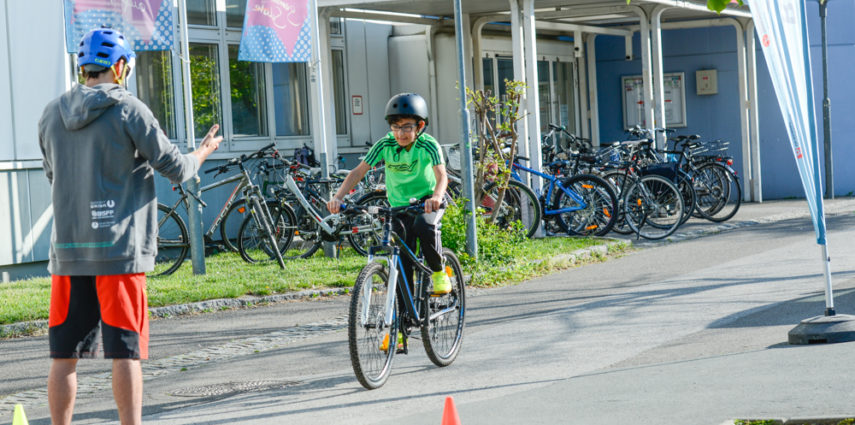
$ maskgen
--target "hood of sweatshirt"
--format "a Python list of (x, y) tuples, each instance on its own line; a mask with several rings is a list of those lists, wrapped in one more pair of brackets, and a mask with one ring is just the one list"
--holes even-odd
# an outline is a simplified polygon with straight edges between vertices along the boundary
[(119, 85), (115, 84), (100, 84), (93, 87), (88, 87), (82, 84), (78, 84), (73, 88), (60, 97), (60, 112), (64, 125), (70, 130), (77, 130), (83, 128), (96, 119), (112, 106), (129, 96), (129, 92)]

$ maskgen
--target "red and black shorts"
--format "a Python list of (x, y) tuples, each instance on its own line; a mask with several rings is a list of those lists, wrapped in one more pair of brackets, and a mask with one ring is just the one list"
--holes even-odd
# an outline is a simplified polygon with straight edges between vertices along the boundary
[(50, 358), (91, 358), (97, 355), (102, 339), (104, 357), (116, 359), (148, 359), (148, 346), (149, 330), (147, 300), (145, 291), (146, 279), (143, 273), (135, 274), (96, 276), (52, 276), (51, 298), (49, 320)]

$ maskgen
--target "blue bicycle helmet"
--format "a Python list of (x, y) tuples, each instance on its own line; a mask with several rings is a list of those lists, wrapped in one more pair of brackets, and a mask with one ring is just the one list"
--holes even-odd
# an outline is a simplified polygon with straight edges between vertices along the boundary
[(132, 67), (135, 58), (135, 54), (131, 48), (129, 43), (121, 33), (111, 28), (99, 28), (91, 31), (84, 36), (79, 44), (78, 61), (78, 66), (83, 67), (87, 65), (97, 65), (106, 68), (110, 67), (117, 63), (120, 59), (124, 58), (129, 67)]

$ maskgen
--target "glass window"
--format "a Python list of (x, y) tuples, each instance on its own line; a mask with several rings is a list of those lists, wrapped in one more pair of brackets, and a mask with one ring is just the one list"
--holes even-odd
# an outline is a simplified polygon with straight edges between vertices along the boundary
[(186, 7), (188, 24), (192, 25), (217, 26), (215, 4), (215, 0), (186, 0)]
[(172, 139), (177, 139), (175, 116), (172, 65), (170, 51), (139, 51), (136, 57), (136, 68), (133, 72), (136, 76), (138, 98), (150, 108), (167, 136)]
[(347, 119), (348, 113), (346, 100), (347, 96), (345, 82), (344, 59), (344, 50), (332, 49), (332, 65), (333, 91), (335, 107), (335, 116), (336, 134), (347, 134)]
[(229, 61), (230, 92), (232, 111), (233, 134), (237, 137), (246, 136), (268, 136), (267, 123), (266, 94), (264, 72), (264, 64), (256, 62), (238, 61), (238, 45), (228, 45)]
[(483, 84), (485, 92), (489, 92), (493, 96), (497, 95), (493, 79), (493, 58), (482, 58), (483, 68)]
[(218, 65), (218, 52), (216, 44), (206, 44), (190, 43), (190, 50), (191, 82), (193, 102), (194, 130), (196, 138), (201, 138), (213, 124), (222, 124), (222, 113), (220, 97), (220, 77)]
[(272, 68), (274, 89), (273, 87), (276, 136), (288, 136), (309, 135), (309, 128), (306, 65), (302, 63), (273, 63)]
[(343, 18), (337, 17), (331, 17), (330, 20), (329, 35), (343, 35)]
[(548, 124), (552, 122), (551, 103), (550, 78), (549, 61), (537, 61), (538, 85), (538, 92), (539, 102), (541, 131), (546, 131)]
[(572, 63), (566, 62), (555, 62), (554, 70), (555, 88), (555, 95), (556, 99), (553, 99), (553, 105), (557, 105), (557, 110), (558, 124), (564, 126), (572, 133), (576, 133), (576, 120), (573, 69)]
[(227, 0), (226, 5), (226, 19), (227, 27), (239, 28), (243, 27), (247, 0)]

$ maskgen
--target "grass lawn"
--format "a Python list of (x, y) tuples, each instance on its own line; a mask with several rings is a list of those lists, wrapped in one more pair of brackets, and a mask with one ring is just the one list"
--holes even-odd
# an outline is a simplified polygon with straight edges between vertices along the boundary
[[(322, 252), (307, 260), (294, 260), (286, 262), (286, 270), (281, 270), (275, 263), (257, 264), (246, 264), (237, 253), (219, 253), (206, 258), (206, 275), (193, 275), (189, 258), (174, 275), (157, 278), (149, 278), (147, 288), (150, 307), (156, 307), (222, 298), (234, 298), (246, 295), (266, 295), (306, 289), (351, 287), (359, 271), (366, 263), (366, 258), (358, 255), (350, 249), (345, 249), (338, 260), (325, 258)], [(557, 256), (590, 246), (602, 244), (602, 240), (579, 238), (547, 238), (526, 241), (515, 248), (519, 251), (511, 264), (491, 265), (481, 263), (465, 267), (465, 273), (472, 275), (471, 286), (498, 286), (517, 282), (574, 266), (570, 260), (554, 261)], [(0, 284), (0, 325), (41, 319), (47, 319), (50, 294), (50, 278), (36, 278)]]

